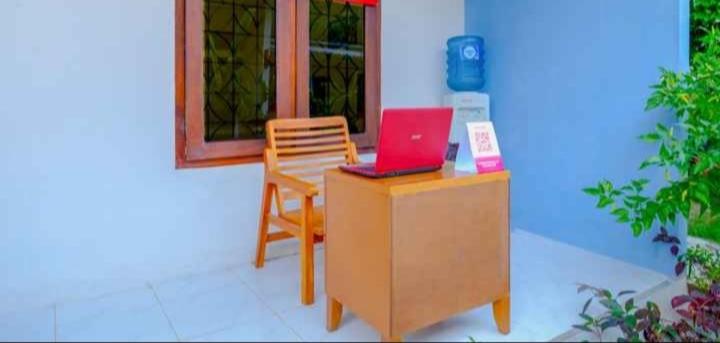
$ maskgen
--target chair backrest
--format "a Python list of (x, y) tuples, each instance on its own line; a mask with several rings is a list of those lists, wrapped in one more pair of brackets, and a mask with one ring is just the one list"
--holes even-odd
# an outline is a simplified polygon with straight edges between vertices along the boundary
[[(267, 142), (267, 147), (265, 151), (265, 165), (268, 169), (299, 178), (305, 181), (316, 185), (322, 197), (324, 190), (324, 170), (331, 168), (335, 168), (340, 165), (358, 163), (358, 158), (355, 145), (350, 139), (347, 122), (343, 116), (308, 119), (277, 119), (268, 121), (266, 126)], [(276, 195), (278, 211), (283, 212), (285, 202), (289, 200), (296, 200), (298, 195), (286, 189), (279, 189)]]

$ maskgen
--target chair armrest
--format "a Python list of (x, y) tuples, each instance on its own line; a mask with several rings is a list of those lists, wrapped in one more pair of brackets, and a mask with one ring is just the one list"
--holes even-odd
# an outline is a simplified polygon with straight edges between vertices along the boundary
[(359, 154), (358, 156), (357, 146), (355, 143), (351, 142), (350, 143), (350, 161), (352, 164), (356, 164), (360, 163)]
[(286, 187), (292, 190), (305, 196), (312, 197), (318, 195), (319, 193), (318, 189), (313, 184), (292, 176), (286, 175), (276, 171), (267, 171), (266, 176), (267, 182), (274, 184), (278, 186)]

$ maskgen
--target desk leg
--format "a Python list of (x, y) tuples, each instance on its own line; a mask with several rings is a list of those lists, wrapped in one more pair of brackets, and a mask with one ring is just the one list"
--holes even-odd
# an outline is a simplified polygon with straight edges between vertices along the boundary
[(342, 319), (343, 305), (339, 302), (333, 298), (328, 296), (327, 299), (327, 308), (326, 313), (327, 317), (326, 319), (327, 331), (332, 332), (337, 330), (340, 324)]
[(511, 305), (510, 298), (509, 296), (493, 303), (493, 312), (495, 321), (498, 329), (501, 333), (506, 334), (510, 334), (510, 317)]
[(381, 341), (384, 342), (403, 342), (402, 337), (392, 336), (391, 336), (383, 334), (381, 336)]

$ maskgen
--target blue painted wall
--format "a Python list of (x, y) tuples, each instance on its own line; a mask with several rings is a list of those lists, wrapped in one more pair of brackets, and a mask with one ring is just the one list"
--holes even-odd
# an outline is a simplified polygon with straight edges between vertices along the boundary
[[(513, 226), (654, 269), (669, 272), (673, 261), (666, 247), (649, 243), (651, 236), (635, 239), (626, 226), (615, 224), (608, 214), (595, 210), (593, 199), (581, 193), (581, 189), (605, 178), (622, 183), (639, 175), (635, 170), (643, 159), (653, 153), (657, 148), (639, 142), (636, 137), (653, 127), (659, 118), (666, 121), (672, 118), (665, 113), (644, 113), (645, 100), (651, 93), (649, 86), (659, 79), (658, 67), (682, 69), (687, 67), (688, 4), (683, 0), (466, 0), (466, 32), (486, 37), (488, 82), (486, 88), (492, 99), (493, 116), (506, 163), (513, 174), (512, 194)], [(657, 181), (661, 180), (661, 172), (649, 172), (641, 175)]]

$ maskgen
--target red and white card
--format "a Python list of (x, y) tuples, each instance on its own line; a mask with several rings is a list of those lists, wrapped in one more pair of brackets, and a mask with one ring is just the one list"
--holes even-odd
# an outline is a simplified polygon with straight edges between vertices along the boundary
[(500, 151), (497, 137), (492, 122), (475, 122), (467, 123), (471, 150), (478, 173), (487, 173), (500, 171), (504, 171), (504, 166)]

